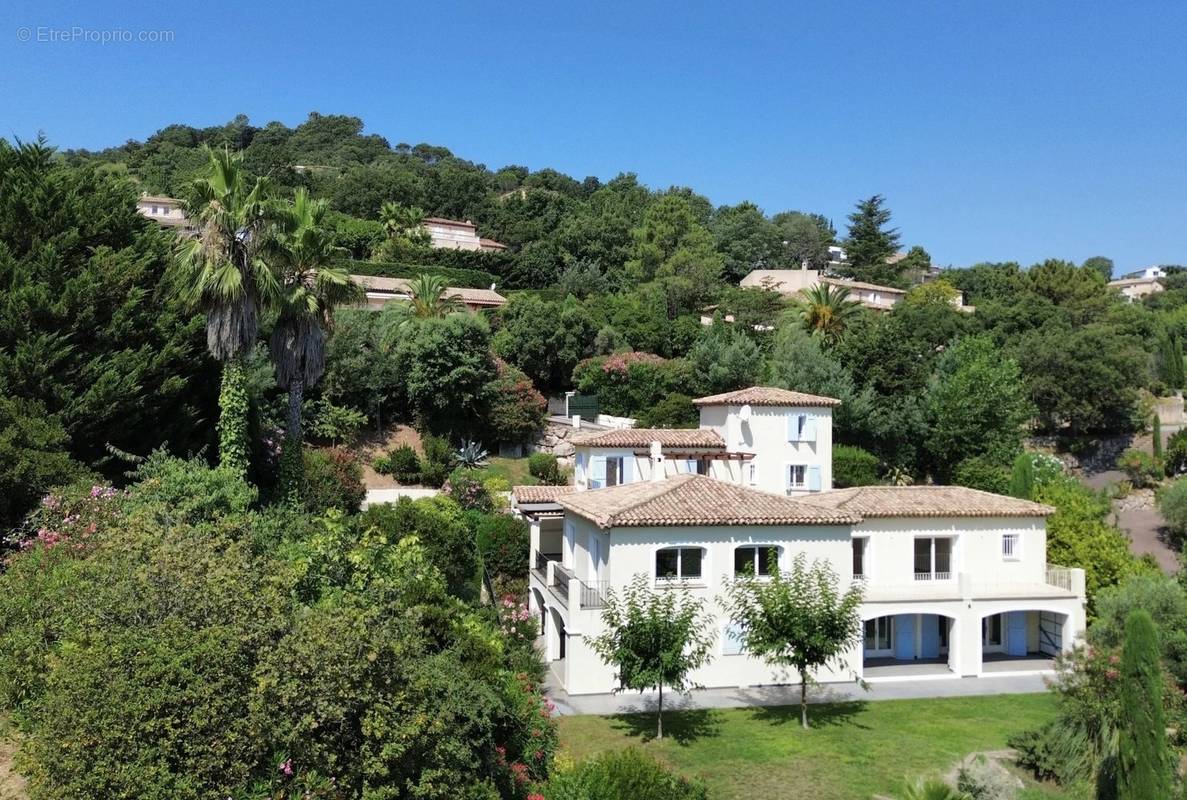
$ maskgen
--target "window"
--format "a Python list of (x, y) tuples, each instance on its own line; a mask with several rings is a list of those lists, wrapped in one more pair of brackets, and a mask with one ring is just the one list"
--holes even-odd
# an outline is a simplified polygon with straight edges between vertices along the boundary
[(855, 578), (863, 578), (865, 575), (864, 565), (866, 544), (868, 540), (864, 538), (854, 538), (852, 541), (853, 574)]
[(707, 475), (709, 471), (707, 461), (703, 459), (683, 459), (680, 466), (678, 468), (678, 472), (689, 474)]
[(659, 549), (656, 554), (656, 580), (661, 581), (698, 580), (702, 577), (703, 550), (697, 547), (675, 547)]
[(809, 442), (815, 440), (815, 427), (812, 419), (808, 414), (792, 414), (787, 417), (787, 440), (790, 442)]
[(608, 457), (606, 460), (606, 486), (616, 486), (625, 483), (624, 466), (624, 461), (623, 457)]
[(788, 465), (788, 487), (794, 489), (799, 489), (806, 488), (807, 482), (807, 465)]
[(752, 462), (747, 465), (747, 471), (748, 481), (750, 485), (757, 485), (758, 481), (757, 465)]
[(775, 546), (740, 546), (735, 549), (734, 556), (734, 565), (735, 575), (750, 574), (761, 577), (768, 577), (779, 569), (779, 548)]
[(885, 616), (865, 621), (864, 626), (864, 649), (869, 652), (884, 652), (888, 653), (892, 650), (893, 632), (893, 617)]
[(916, 580), (951, 580), (952, 539), (948, 537), (922, 537), (914, 539), (914, 571)]
[(1021, 549), (1020, 534), (1013, 533), (1011, 534), (1003, 534), (1002, 539), (1002, 556), (1004, 560), (1019, 560), (1021, 556)]

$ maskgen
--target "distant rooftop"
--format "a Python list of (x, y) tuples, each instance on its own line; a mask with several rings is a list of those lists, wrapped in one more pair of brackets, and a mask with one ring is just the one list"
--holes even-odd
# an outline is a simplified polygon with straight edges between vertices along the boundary
[(779, 388), (755, 386), (730, 392), (698, 398), (691, 401), (698, 406), (733, 405), (813, 407), (821, 406), (833, 408), (842, 404), (838, 399)]
[(725, 449), (725, 442), (716, 431), (703, 429), (670, 429), (624, 428), (604, 431), (573, 437), (572, 444), (579, 446), (616, 447), (647, 447), (653, 442), (658, 441), (662, 446), (716, 449)]
[(802, 502), (826, 508), (853, 513), (866, 517), (1044, 517), (1054, 513), (1055, 509), (1047, 505), (959, 486), (868, 486), (840, 489), (804, 496)]

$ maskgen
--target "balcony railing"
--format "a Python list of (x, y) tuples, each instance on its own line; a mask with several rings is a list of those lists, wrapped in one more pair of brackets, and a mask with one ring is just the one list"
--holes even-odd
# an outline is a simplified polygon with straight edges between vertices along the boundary
[(938, 571), (934, 572), (917, 572), (913, 574), (916, 581), (947, 581), (951, 580), (953, 576), (951, 572), (945, 571)]
[(581, 597), (580, 598), (580, 604), (582, 608), (595, 609), (600, 609), (604, 607), (607, 593), (609, 589), (609, 581), (579, 581)]
[(1047, 566), (1045, 573), (1045, 582), (1049, 585), (1068, 591), (1072, 591), (1072, 570), (1068, 568), (1053, 566)]

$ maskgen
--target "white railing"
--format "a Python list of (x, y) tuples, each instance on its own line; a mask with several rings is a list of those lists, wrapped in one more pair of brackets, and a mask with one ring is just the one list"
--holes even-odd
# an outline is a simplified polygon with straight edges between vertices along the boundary
[(935, 572), (917, 572), (913, 574), (916, 581), (948, 581), (952, 579), (952, 573), (946, 571), (942, 572), (939, 571)]
[(1048, 566), (1045, 571), (1045, 582), (1049, 585), (1068, 591), (1072, 591), (1072, 570), (1069, 568), (1054, 566)]

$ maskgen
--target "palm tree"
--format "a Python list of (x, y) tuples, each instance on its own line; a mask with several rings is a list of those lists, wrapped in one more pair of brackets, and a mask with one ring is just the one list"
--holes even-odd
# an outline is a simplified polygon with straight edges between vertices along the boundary
[(798, 314), (806, 330), (815, 335), (822, 337), (827, 345), (833, 345), (841, 338), (847, 325), (861, 309), (859, 302), (849, 299), (849, 292), (847, 288), (822, 282), (804, 291), (803, 296), (796, 304)]
[(448, 288), (446, 282), (441, 276), (429, 273), (422, 273), (410, 282), (409, 290), (411, 295), (411, 300), (408, 306), (411, 316), (418, 318), (440, 318), (461, 310), (462, 305), (456, 297), (446, 295)]
[(270, 340), (270, 347), (278, 384), (288, 392), (288, 423), (282, 456), (281, 489), (290, 494), (299, 486), (302, 465), (301, 452), (303, 443), (302, 408), (304, 391), (317, 383), (324, 371), (326, 332), (331, 325), (334, 308), (361, 298), (362, 291), (351, 281), (348, 269), (332, 265), (347, 253), (333, 245), (331, 233), (322, 224), (328, 205), (326, 201), (312, 199), (304, 189), (299, 189), (292, 202), (278, 209), (276, 225), (266, 247), (266, 255), (276, 274), (280, 287), (277, 304), (279, 315)]
[(224, 150), (207, 150), (209, 162), (207, 175), (193, 181), (187, 212), (197, 231), (197, 236), (180, 242), (175, 263), (175, 281), (182, 299), (205, 314), (208, 351), (223, 364), (218, 430), (220, 462), (245, 476), (249, 464), (248, 403), (242, 357), (254, 347), (257, 338), (259, 311), (276, 297), (278, 286), (274, 276), (259, 255), (269, 220), (268, 186), (261, 178), (249, 187), (242, 169), (242, 156)]
[(391, 201), (382, 203), (380, 211), (380, 219), (389, 238), (402, 238), (415, 242), (427, 237), (427, 233), (424, 229), (423, 224), (425, 213), (421, 208), (405, 206)]

